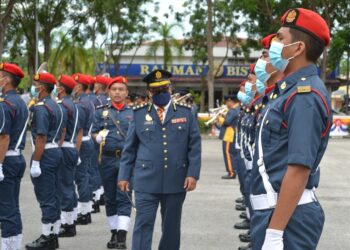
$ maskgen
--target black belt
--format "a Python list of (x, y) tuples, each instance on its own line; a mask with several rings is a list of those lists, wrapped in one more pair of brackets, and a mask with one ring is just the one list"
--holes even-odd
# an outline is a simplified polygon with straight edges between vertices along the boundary
[(103, 151), (102, 155), (110, 157), (119, 158), (121, 157), (122, 150), (116, 150), (114, 151)]

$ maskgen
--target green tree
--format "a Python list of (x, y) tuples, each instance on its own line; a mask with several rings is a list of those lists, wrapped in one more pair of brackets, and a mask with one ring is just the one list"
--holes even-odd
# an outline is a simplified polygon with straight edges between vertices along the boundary
[(8, 25), (10, 23), (12, 14), (13, 13), (13, 9), (16, 2), (16, 0), (10, 0), (6, 1), (0, 1), (0, 60), (2, 57), (4, 46), (4, 40), (5, 38)]
[(162, 50), (163, 58), (163, 65), (164, 69), (167, 69), (169, 64), (172, 62), (174, 56), (173, 49), (179, 57), (183, 55), (182, 45), (181, 41), (180, 41), (173, 37), (172, 31), (174, 28), (178, 28), (183, 29), (181, 25), (177, 23), (170, 24), (166, 23), (162, 24), (161, 23), (157, 23), (153, 25), (153, 29), (161, 38), (151, 43), (149, 48), (147, 52), (147, 56), (157, 58), (157, 52), (160, 48)]

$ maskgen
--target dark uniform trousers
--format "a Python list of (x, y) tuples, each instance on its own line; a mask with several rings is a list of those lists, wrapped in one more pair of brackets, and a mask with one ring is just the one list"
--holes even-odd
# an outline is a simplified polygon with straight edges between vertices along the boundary
[(61, 167), (59, 169), (59, 180), (60, 188), (59, 186), (61, 205), (61, 210), (67, 212), (72, 212), (77, 205), (77, 196), (75, 191), (74, 178), (75, 170), (79, 155), (76, 148), (62, 147), (61, 149), (63, 155)]
[(92, 197), (92, 192), (89, 185), (89, 173), (91, 165), (91, 153), (93, 150), (93, 144), (92, 140), (88, 140), (90, 141), (83, 141), (81, 146), (80, 151), (81, 164), (77, 166), (75, 177), (75, 181), (77, 186), (79, 198), (78, 196), (78, 200), (79, 202), (83, 202), (85, 203), (90, 201)]
[(225, 141), (223, 141), (222, 146), (226, 171), (232, 176), (237, 174), (237, 169), (238, 161), (237, 154), (234, 143)]
[(180, 249), (181, 216), (182, 212), (182, 207), (186, 196), (186, 192), (170, 194), (159, 194), (140, 192), (135, 192), (135, 196), (137, 212), (137, 215), (134, 227), (132, 246), (132, 250), (151, 250), (153, 230), (159, 203), (161, 207), (162, 227), (162, 237), (159, 244), (159, 250), (176, 250)]
[[(114, 216), (114, 215), (130, 217), (131, 213), (131, 205), (129, 200), (126, 194), (120, 191), (120, 190), (116, 185), (118, 176), (120, 159), (115, 157), (105, 156), (103, 154), (101, 164), (99, 167), (100, 172), (105, 193), (104, 194), (105, 201), (106, 205), (106, 213), (107, 217)], [(130, 196), (131, 198), (131, 191)]]
[(0, 182), (0, 211), (1, 233), (2, 237), (5, 238), (15, 236), (22, 233), (22, 224), (19, 206), (19, 201), (20, 185), (25, 169), (26, 164), (24, 158), (21, 154), (20, 156), (9, 156), (5, 157), (3, 164), (3, 172), (5, 177), (3, 181)]
[(31, 178), (34, 186), (34, 189), (37, 200), (39, 202), (42, 213), (42, 223), (45, 224), (54, 223), (58, 220), (60, 220), (60, 214), (61, 210), (60, 205), (60, 197), (58, 188), (59, 186), (58, 174), (61, 163), (62, 157), (62, 153), (61, 148), (53, 148), (49, 149), (45, 149), (45, 150), (40, 161), (41, 175), (35, 178)]

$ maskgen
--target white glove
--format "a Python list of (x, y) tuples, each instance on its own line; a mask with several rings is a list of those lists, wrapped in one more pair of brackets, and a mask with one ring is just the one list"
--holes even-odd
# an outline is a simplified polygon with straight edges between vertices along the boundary
[(30, 168), (30, 173), (33, 178), (39, 177), (41, 174), (40, 162), (38, 161), (33, 160), (32, 163), (31, 170)]
[(96, 142), (99, 144), (106, 138), (109, 132), (109, 130), (102, 130), (97, 134), (96, 138)]
[(78, 158), (77, 165), (78, 167), (81, 163), (81, 159), (80, 156)]
[(264, 243), (262, 247), (262, 250), (282, 250), (284, 249), (283, 240), (283, 235), (284, 231), (282, 231), (274, 229), (267, 229), (266, 232)]
[(2, 168), (3, 164), (1, 162), (0, 165), (0, 182), (4, 180), (3, 167)]

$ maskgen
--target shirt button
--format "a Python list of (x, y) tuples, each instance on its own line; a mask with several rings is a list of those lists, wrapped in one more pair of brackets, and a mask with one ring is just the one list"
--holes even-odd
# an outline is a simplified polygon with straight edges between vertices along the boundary
[(145, 164), (142, 164), (143, 169), (145, 166)]
[(149, 131), (149, 128), (144, 129), (147, 131)]
[(164, 127), (163, 126), (162, 131), (166, 131), (166, 128)]
[(168, 137), (164, 134), (163, 137), (164, 138)]
[(182, 127), (180, 126), (177, 128), (182, 129)]
[(117, 134), (120, 134), (119, 130), (118, 132), (117, 130)]
[(183, 167), (186, 167), (186, 164), (183, 164)]
[(265, 123), (267, 126), (269, 124), (269, 120), (268, 119)]
[(164, 168), (167, 168), (169, 166), (165, 165), (164, 164)]
[(167, 161), (169, 159), (166, 157), (165, 156), (164, 161)]
[(121, 121), (117, 121), (117, 124), (121, 123), (119, 122)]
[(169, 150), (166, 150), (162, 151), (166, 154), (168, 151)]

